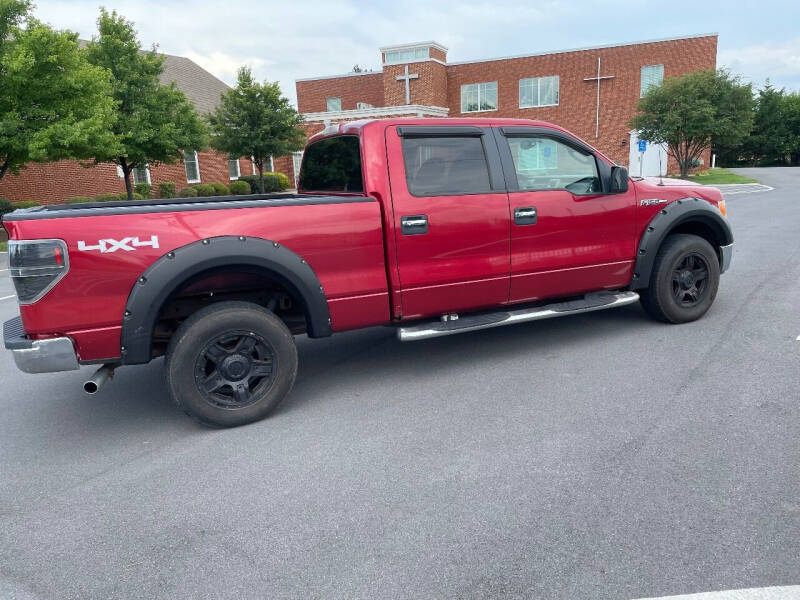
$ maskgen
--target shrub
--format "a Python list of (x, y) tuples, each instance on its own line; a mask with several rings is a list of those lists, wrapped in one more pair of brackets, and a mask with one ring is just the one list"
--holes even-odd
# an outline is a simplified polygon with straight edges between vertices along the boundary
[(0, 198), (0, 217), (5, 214), (13, 211), (14, 207), (11, 202), (4, 198)]
[(134, 187), (136, 193), (140, 194), (144, 198), (148, 198), (151, 196), (152, 188), (151, 184), (147, 183), (137, 183)]
[(214, 196), (215, 195), (221, 196), (230, 194), (230, 190), (228, 186), (220, 182), (212, 182), (210, 185), (214, 188), (215, 192)]
[(184, 198), (187, 197), (198, 197), (198, 192), (195, 188), (191, 187), (187, 187), (181, 189), (178, 193), (178, 197)]
[[(288, 177), (282, 173), (272, 172), (264, 172), (264, 189), (265, 193), (272, 193), (282, 191), (290, 187), (290, 183)], [(259, 193), (259, 175), (246, 175), (239, 178), (239, 179), (247, 182), (250, 186), (253, 193)]]
[(13, 203), (12, 205), (14, 210), (19, 209), (35, 207), (42, 205), (38, 202), (34, 201), (20, 201), (22, 202)]
[[(97, 202), (104, 202), (117, 201), (121, 199), (119, 193), (103, 193), (97, 195), (93, 197), (92, 201)], [(123, 197), (127, 199), (127, 194)]]
[(231, 182), (230, 186), (230, 190), (232, 194), (237, 195), (246, 195), (251, 193), (251, 188), (247, 181), (239, 180)]
[(202, 184), (197, 184), (192, 187), (197, 191), (197, 195), (201, 197), (209, 197), (215, 195), (215, 190), (212, 184), (204, 184), (200, 183)]
[(172, 198), (176, 197), (176, 187), (175, 183), (170, 181), (171, 182), (162, 182), (158, 184), (158, 193), (160, 198)]
[(87, 203), (96, 201), (91, 197), (81, 196), (78, 197), (73, 197), (65, 199), (65, 204)]

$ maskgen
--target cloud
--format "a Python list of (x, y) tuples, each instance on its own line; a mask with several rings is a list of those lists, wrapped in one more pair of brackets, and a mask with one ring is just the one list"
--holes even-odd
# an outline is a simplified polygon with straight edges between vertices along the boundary
[[(776, 84), (800, 89), (797, 59), (800, 43), (790, 21), (776, 16), (792, 9), (793, 0), (754, 13), (746, 3), (733, 4), (722, 14), (714, 4), (699, 5), (693, 0), (661, 0), (610, 0), (601, 4), (587, 0), (541, 0), (535, 3), (523, 3), (518, 0), (462, 0), (457, 3), (435, 3), (428, 0), (383, 1), (379, 0), (272, 0), (265, 2), (196, 0), (191, 4), (150, 0), (103, 0), (104, 4), (134, 21), (145, 48), (157, 43), (162, 52), (189, 57), (228, 83), (233, 83), (238, 66), (249, 64), (258, 80), (279, 81), (284, 94), (295, 100), (295, 78), (346, 73), (355, 65), (379, 70), (379, 46), (433, 39), (451, 48), (447, 59), (457, 61), (682, 35), (697, 33), (696, 25), (687, 25), (684, 14), (693, 13), (695, 23), (712, 23), (720, 32), (720, 62), (758, 84), (768, 76)], [(36, 16), (58, 28), (69, 28), (88, 38), (95, 33), (99, 0), (37, 0)], [(636, 14), (636, 28), (629, 19), (614, 17), (628, 13)]]
[(785, 87), (794, 91), (800, 90), (800, 37), (791, 40), (762, 43), (721, 50), (718, 57), (718, 64), (729, 69), (734, 73), (739, 74), (747, 81), (751, 82), (756, 86), (761, 86), (768, 77), (772, 85), (776, 87)]
[(235, 84), (238, 69), (243, 65), (247, 65), (254, 71), (263, 71), (268, 63), (265, 59), (257, 57), (248, 57), (236, 56), (222, 52), (214, 51), (207, 55), (204, 55), (192, 50), (183, 53), (183, 55), (196, 63), (220, 79), (232, 86)]

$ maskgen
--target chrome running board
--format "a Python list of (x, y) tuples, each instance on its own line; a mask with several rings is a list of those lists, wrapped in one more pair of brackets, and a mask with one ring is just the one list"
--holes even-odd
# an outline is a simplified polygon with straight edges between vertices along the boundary
[(449, 315), (438, 321), (428, 321), (414, 325), (398, 328), (398, 338), (402, 341), (412, 341), (513, 324), (583, 313), (629, 305), (639, 300), (639, 294), (631, 291), (621, 291), (619, 292), (599, 292), (587, 294), (581, 299), (559, 302), (537, 307), (461, 316)]

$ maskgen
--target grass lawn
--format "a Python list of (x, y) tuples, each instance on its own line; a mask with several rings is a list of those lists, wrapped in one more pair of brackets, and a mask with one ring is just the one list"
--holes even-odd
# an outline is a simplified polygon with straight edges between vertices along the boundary
[(7, 242), (4, 242), (0, 241), (0, 252), (4, 252), (7, 251)]
[(706, 171), (701, 171), (688, 177), (687, 180), (697, 183), (710, 185), (721, 184), (733, 184), (758, 183), (757, 180), (739, 175), (723, 168), (713, 168)]

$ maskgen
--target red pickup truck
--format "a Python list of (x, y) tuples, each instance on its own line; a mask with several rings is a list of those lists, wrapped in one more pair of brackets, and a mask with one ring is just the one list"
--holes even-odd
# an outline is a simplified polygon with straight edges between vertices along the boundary
[(543, 122), (506, 119), (390, 119), (352, 122), (330, 127), (309, 140), (302, 163), (298, 194), (166, 199), (37, 207), (8, 213), (2, 222), (9, 233), (9, 265), (22, 315), (4, 324), (4, 342), (22, 371), (34, 373), (79, 369), (79, 365), (103, 364), (84, 388), (94, 393), (120, 366), (142, 364), (164, 354), (168, 392), (181, 409), (206, 426), (234, 426), (264, 418), (293, 387), (298, 361), (293, 336), (326, 337), (335, 332), (378, 325), (394, 325), (401, 340), (414, 340), (625, 305), (638, 301), (656, 319), (677, 324), (702, 317), (716, 297), (720, 275), (730, 265), (733, 240), (720, 191), (679, 181), (629, 178), (627, 171), (564, 129)]

